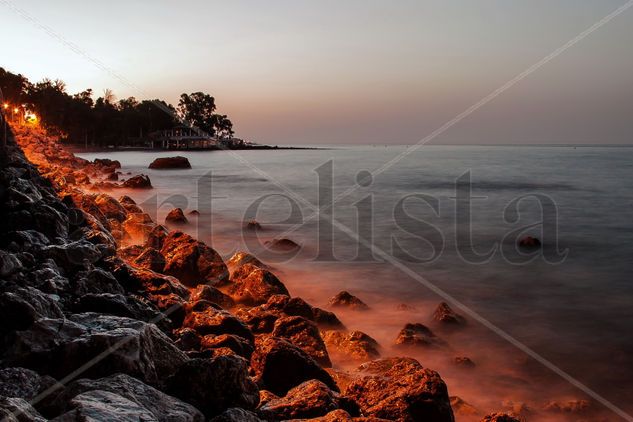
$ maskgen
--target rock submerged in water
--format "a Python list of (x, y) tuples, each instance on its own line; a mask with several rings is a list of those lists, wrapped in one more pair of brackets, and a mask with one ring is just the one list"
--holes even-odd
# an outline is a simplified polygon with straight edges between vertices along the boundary
[(521, 248), (528, 249), (537, 249), (541, 247), (541, 242), (538, 238), (530, 236), (526, 236), (526, 237), (521, 238), (518, 243), (518, 244)]
[(313, 418), (325, 415), (331, 411), (338, 409), (340, 406), (340, 400), (339, 395), (331, 390), (323, 382), (316, 380), (309, 380), (291, 389), (284, 397), (278, 398), (274, 398), (263, 405), (258, 410), (258, 414), (267, 420), (285, 420), (303, 418)]
[(327, 349), (316, 324), (300, 316), (281, 317), (276, 321), (272, 332), (273, 336), (287, 339), (298, 346), (314, 359), (322, 366), (327, 368), (332, 366)]
[(342, 396), (351, 399), (357, 403), (364, 415), (391, 420), (414, 421), (455, 422), (446, 385), (437, 372), (423, 367), (419, 362), (411, 358), (401, 358), (397, 357), (377, 360), (361, 365), (356, 371), (360, 378), (352, 380), (342, 392)]
[(175, 208), (170, 211), (167, 215), (165, 219), (165, 223), (167, 224), (176, 225), (183, 225), (188, 223), (188, 219), (186, 218), (182, 209), (180, 208)]
[(446, 346), (445, 342), (434, 334), (429, 328), (422, 324), (418, 323), (408, 323), (399, 333), (395, 341), (395, 346), (406, 347), (435, 347)]
[(157, 158), (149, 165), (148, 169), (190, 169), (191, 165), (189, 161), (186, 157), (178, 156), (173, 157), (163, 157)]
[(147, 175), (141, 175), (137, 175), (130, 178), (124, 181), (121, 186), (125, 188), (134, 189), (152, 189), (153, 187), (149, 178)]
[(436, 309), (433, 315), (433, 320), (439, 323), (456, 326), (463, 325), (467, 322), (464, 317), (454, 312), (449, 305), (445, 302), (441, 302)]
[(265, 242), (265, 245), (270, 249), (276, 251), (283, 252), (287, 252), (299, 250), (301, 248), (299, 244), (289, 239), (285, 238), (275, 239)]
[(342, 291), (329, 300), (329, 305), (333, 307), (337, 307), (346, 308), (353, 310), (365, 311), (369, 309), (369, 306), (365, 304), (362, 300), (346, 291)]
[(495, 414), (490, 414), (485, 416), (481, 421), (482, 422), (520, 422), (520, 420), (514, 417), (504, 413), (493, 413)]
[(364, 362), (375, 359), (380, 357), (378, 342), (368, 335), (360, 331), (352, 331), (348, 333), (344, 333), (340, 331), (330, 330), (322, 332), (322, 336), (327, 347), (334, 354), (338, 354), (354, 360)]

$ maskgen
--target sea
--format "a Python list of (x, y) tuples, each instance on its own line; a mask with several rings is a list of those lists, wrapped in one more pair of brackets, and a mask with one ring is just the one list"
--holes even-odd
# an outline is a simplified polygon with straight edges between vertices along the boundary
[[(229, 151), (118, 151), (76, 154), (86, 159), (107, 158), (121, 161), (121, 179), (140, 173), (149, 175), (154, 189), (112, 192), (131, 196), (159, 223), (173, 207), (200, 211), (200, 216), (190, 215), (184, 230), (212, 245), (226, 260), (237, 251), (249, 251), (270, 265), (292, 294), (326, 309), (330, 298), (345, 289), (370, 305), (366, 312), (335, 310), (348, 329), (366, 332), (380, 343), (382, 356), (410, 355), (440, 373), (452, 395), (473, 406), (456, 412), (457, 421), (479, 420), (488, 411), (512, 410), (530, 420), (623, 420), (618, 411), (633, 413), (633, 148), (610, 146), (331, 146), (308, 149), (284, 149)], [(393, 344), (405, 323), (421, 323), (431, 328), (446, 345), (404, 351)], [(443, 301), (467, 319), (464, 327), (447, 328), (433, 321), (433, 311)], [(188, 157), (192, 169), (152, 170), (147, 167), (156, 158), (177, 155)], [(265, 242), (286, 237), (301, 246), (298, 251), (270, 251)], [(472, 369), (458, 366), (454, 360), (464, 355), (476, 363)], [(540, 246), (517, 246), (527, 235), (539, 240)], [(355, 363), (335, 360), (335, 367), (349, 371)], [(576, 412), (550, 410), (557, 407), (587, 408)], [(253, 219), (262, 226), (258, 231), (244, 227)]]

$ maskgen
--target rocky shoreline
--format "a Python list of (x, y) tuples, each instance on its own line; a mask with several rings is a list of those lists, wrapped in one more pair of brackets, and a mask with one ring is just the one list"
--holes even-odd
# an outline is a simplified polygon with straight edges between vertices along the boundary
[[(381, 358), (379, 345), (370, 335), (344, 326), (333, 312), (313, 306), (292, 294), (270, 268), (248, 253), (239, 252), (225, 262), (215, 250), (180, 230), (170, 230), (155, 222), (128, 197), (115, 198), (98, 190), (116, 191), (116, 187), (151, 188), (151, 182), (140, 174), (120, 182), (119, 163), (107, 160), (87, 161), (76, 157), (43, 133), (22, 127), (1, 154), (0, 191), (3, 205), (0, 223), (0, 311), (3, 315), (0, 369), (0, 416), (11, 421), (83, 421), (87, 420), (158, 421), (258, 421), (262, 420), (377, 421), (381, 420), (450, 422), (455, 420), (446, 384), (438, 373), (405, 356)], [(406, 347), (431, 346), (440, 341), (422, 324), (406, 324), (396, 341), (406, 355)], [(346, 292), (340, 292), (330, 305), (365, 310), (368, 305)], [(334, 354), (359, 362), (356, 370), (342, 372), (331, 366)], [(435, 318), (452, 325), (464, 322), (443, 304)], [(483, 421), (519, 421), (506, 414), (490, 414)]]

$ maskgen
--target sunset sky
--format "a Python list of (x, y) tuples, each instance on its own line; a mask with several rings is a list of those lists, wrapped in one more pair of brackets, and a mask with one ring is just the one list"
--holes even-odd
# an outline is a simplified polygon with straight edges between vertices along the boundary
[[(625, 0), (529, 0), (305, 1), (109, 1), (105, 2), (30, 0), (1, 0), (0, 4), (2, 48), (0, 66), (36, 81), (44, 77), (64, 79), (71, 93), (92, 87), (98, 95), (110, 87), (117, 97), (163, 98), (175, 105), (180, 92), (205, 91), (215, 96), (220, 111), (232, 118), (238, 136), (273, 144), (316, 143), (413, 144), (623, 4)], [(633, 143), (633, 8), (631, 8), (436, 139), (434, 143), (492, 143), (513, 144), (536, 143)], [(96, 60), (115, 74), (97, 66)]]

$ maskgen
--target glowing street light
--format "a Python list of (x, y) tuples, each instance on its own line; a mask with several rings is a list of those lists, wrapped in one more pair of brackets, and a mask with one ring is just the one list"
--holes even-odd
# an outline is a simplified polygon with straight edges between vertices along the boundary
[(17, 114), (19, 112), (19, 108), (15, 107), (13, 110), (14, 114)]
[(5, 110), (9, 108), (9, 104), (8, 103), (4, 103), (3, 106), (3, 107)]

